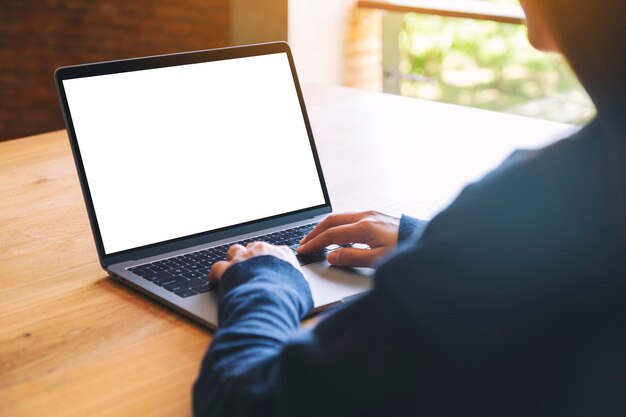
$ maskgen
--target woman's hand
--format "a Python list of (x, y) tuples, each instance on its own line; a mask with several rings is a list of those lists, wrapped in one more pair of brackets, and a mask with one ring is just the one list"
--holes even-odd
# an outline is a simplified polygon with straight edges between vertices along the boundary
[(269, 255), (274, 256), (280, 259), (291, 263), (296, 269), (301, 270), (299, 264), (293, 252), (286, 246), (277, 246), (262, 242), (251, 242), (246, 247), (236, 244), (230, 247), (227, 252), (225, 261), (220, 261), (213, 264), (209, 276), (209, 281), (216, 282), (220, 280), (227, 269), (231, 266), (237, 263), (256, 256)]
[(328, 263), (340, 266), (363, 267), (370, 266), (386, 253), (397, 246), (400, 219), (373, 211), (357, 213), (349, 213), (330, 215), (306, 236), (300, 243), (298, 253), (303, 255), (317, 252), (332, 244), (343, 245), (354, 243), (360, 243), (368, 245), (370, 249), (344, 248), (336, 249), (328, 254)]

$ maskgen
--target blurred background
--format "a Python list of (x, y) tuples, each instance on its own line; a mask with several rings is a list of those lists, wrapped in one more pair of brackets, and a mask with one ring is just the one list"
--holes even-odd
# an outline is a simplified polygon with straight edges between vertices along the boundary
[[(596, 113), (591, 102), (567, 64), (559, 55), (542, 53), (530, 47), (526, 35), (526, 29), (523, 25), (502, 23), (486, 20), (458, 19), (409, 13), (403, 17), (399, 35), (400, 48), (402, 55), (399, 67), (402, 75), (410, 75), (401, 77), (400, 92), (404, 95), (442, 101), (570, 123), (583, 124)], [(489, 0), (495, 3), (518, 5), (518, 0)]]
[(0, 141), (64, 128), (53, 80), (53, 71), (60, 66), (91, 62), (277, 40), (290, 41), (302, 82), (340, 85), (488, 109), (582, 125), (595, 115), (594, 107), (565, 62), (559, 56), (534, 51), (527, 42), (522, 13), (517, 0), (209, 0), (40, 0), (30, 1), (0, 0)]

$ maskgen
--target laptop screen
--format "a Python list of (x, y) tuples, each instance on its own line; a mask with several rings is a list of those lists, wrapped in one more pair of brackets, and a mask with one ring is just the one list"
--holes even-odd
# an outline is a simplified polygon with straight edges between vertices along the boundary
[(286, 52), (264, 55), (62, 80), (105, 252), (110, 254), (170, 240), (324, 205), (326, 202)]

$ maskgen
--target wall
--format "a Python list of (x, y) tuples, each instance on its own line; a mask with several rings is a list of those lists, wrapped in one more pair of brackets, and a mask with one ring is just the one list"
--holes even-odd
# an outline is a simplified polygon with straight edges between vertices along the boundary
[(289, 0), (289, 41), (292, 47), (301, 79), (306, 82), (349, 86), (374, 91), (382, 91), (382, 15), (379, 11), (359, 10), (354, 6), (355, 0)]
[(64, 127), (53, 81), (53, 72), (56, 67), (79, 63), (225, 46), (230, 43), (230, 8), (227, 0), (108, 0), (60, 0), (32, 1), (2, 0), (0, 4), (0, 140), (43, 132)]
[(344, 45), (350, 9), (355, 0), (289, 0), (289, 41), (293, 50), (300, 77), (303, 81), (339, 85), (343, 83), (343, 73), (345, 49)]
[(287, 25), (288, 13), (288, 0), (230, 0), (231, 8), (231, 41), (233, 45), (239, 45), (275, 41), (286, 41), (288, 37)]

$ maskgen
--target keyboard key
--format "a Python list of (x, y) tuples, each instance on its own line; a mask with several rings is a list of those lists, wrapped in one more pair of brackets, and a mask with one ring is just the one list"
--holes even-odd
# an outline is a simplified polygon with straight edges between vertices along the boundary
[(216, 262), (223, 260), (225, 258), (217, 257), (216, 258), (208, 260), (204, 266), (206, 267), (210, 267)]
[(187, 284), (188, 280), (183, 280), (169, 284), (163, 286), (163, 288), (169, 291), (174, 292), (189, 288)]
[(129, 271), (134, 273), (135, 274), (143, 277), (145, 275), (155, 275), (156, 273), (148, 268), (147, 266), (142, 266), (138, 267), (134, 267), (129, 269)]
[(301, 266), (322, 261), (326, 259), (326, 253), (324, 252), (318, 252), (320, 253), (316, 253), (308, 255), (298, 255), (297, 258), (300, 265)]
[(167, 272), (173, 275), (181, 275), (185, 273), (190, 272), (190, 270), (184, 267), (179, 267), (177, 268), (173, 268), (166, 271), (164, 272)]
[(190, 279), (194, 279), (201, 278), (205, 275), (204, 274), (200, 272), (195, 271), (193, 272), (189, 272), (182, 275), (184, 277)]
[(186, 278), (182, 277), (178, 277), (170, 276), (171, 277), (166, 277), (157, 279), (153, 281), (156, 285), (163, 286), (177, 282), (184, 281), (186, 281)]
[(201, 286), (206, 285), (206, 282), (200, 279), (193, 279), (189, 280), (184, 283), (187, 289), (188, 288), (192, 288)]
[(217, 286), (213, 284), (205, 283), (202, 285), (197, 287), (191, 288), (194, 291), (198, 293), (204, 293), (210, 291), (211, 291), (217, 288)]
[(156, 272), (160, 272), (165, 270), (168, 269), (168, 268), (163, 265), (152, 265), (151, 263), (150, 268), (151, 270)]
[(173, 277), (174, 275), (170, 273), (165, 271), (161, 271), (154, 274), (155, 279), (159, 279)]
[(197, 270), (203, 266), (197, 263), (195, 264), (191, 264), (184, 267), (192, 272)]
[(149, 281), (153, 282), (158, 279), (156, 273), (152, 273), (151, 275), (145, 275), (141, 278), (143, 278)]
[(178, 262), (171, 260), (166, 260), (162, 265), (168, 269), (175, 268), (181, 266), (180, 262)]
[(177, 291), (174, 293), (180, 297), (185, 298), (195, 295), (197, 295), (198, 294), (194, 291), (190, 289), (182, 289), (184, 290)]

